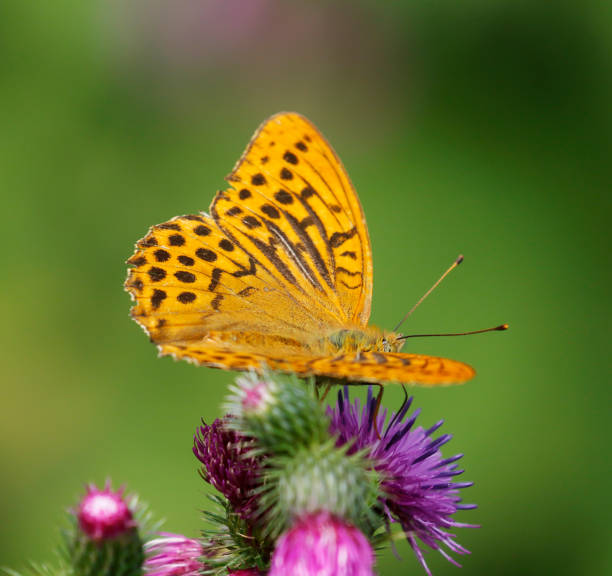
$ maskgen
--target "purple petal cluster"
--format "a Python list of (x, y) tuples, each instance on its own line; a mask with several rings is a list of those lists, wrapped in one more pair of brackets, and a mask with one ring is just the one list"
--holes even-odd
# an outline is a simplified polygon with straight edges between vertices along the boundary
[(248, 452), (252, 447), (252, 443), (237, 432), (229, 428), (224, 420), (216, 419), (210, 426), (204, 423), (198, 429), (194, 437), (193, 451), (195, 455), (202, 464), (201, 476), (227, 498), (234, 511), (247, 520), (255, 510), (256, 500), (253, 490), (257, 483), (260, 466), (259, 459), (249, 456)]
[(100, 541), (112, 539), (128, 531), (136, 526), (132, 513), (124, 499), (123, 488), (113, 492), (108, 481), (101, 491), (94, 484), (87, 486), (87, 492), (80, 502), (76, 513), (80, 529), (92, 540)]
[(149, 554), (143, 566), (145, 574), (149, 576), (197, 576), (204, 566), (199, 559), (203, 554), (203, 548), (198, 541), (181, 535), (168, 533), (160, 533), (161, 537), (147, 543), (146, 547)]
[(460, 504), (459, 489), (471, 486), (470, 482), (452, 482), (453, 478), (464, 471), (457, 469), (456, 461), (462, 458), (461, 454), (444, 459), (439, 448), (452, 438), (449, 434), (433, 437), (443, 421), (437, 423), (429, 429), (414, 426), (420, 410), (416, 410), (406, 419), (412, 400), (408, 399), (399, 412), (393, 414), (388, 423), (386, 409), (376, 415), (376, 427), (374, 423), (376, 401), (369, 390), (367, 403), (362, 407), (358, 398), (351, 405), (347, 386), (339, 393), (336, 408), (327, 408), (331, 421), (330, 432), (337, 436), (338, 445), (352, 443), (349, 452), (366, 449), (382, 479), (381, 488), (382, 493), (381, 503), (390, 521), (400, 523), (413, 550), (428, 574), (430, 573), (417, 540), (438, 551), (451, 562), (458, 565), (440, 545), (458, 554), (470, 553), (457, 543), (448, 529), (476, 526), (457, 522), (451, 518), (457, 510), (476, 508), (471, 504)]
[(292, 527), (279, 538), (272, 558), (269, 576), (373, 576), (374, 554), (369, 541), (357, 528), (326, 512), (320, 512), (298, 519)]

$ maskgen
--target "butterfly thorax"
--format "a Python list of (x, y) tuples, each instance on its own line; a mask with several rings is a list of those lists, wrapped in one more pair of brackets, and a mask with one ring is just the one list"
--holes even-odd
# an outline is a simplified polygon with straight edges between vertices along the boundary
[(369, 327), (365, 329), (343, 329), (332, 333), (323, 339), (322, 343), (328, 353), (347, 352), (367, 352), (371, 351), (380, 352), (398, 352), (404, 342), (398, 339), (399, 335), (390, 332), (386, 332), (374, 327)]

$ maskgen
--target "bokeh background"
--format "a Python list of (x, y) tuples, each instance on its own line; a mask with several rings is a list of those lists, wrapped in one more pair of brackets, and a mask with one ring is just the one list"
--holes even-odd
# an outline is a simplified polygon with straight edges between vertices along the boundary
[[(129, 298), (122, 288), (126, 259), (149, 226), (179, 214), (205, 210), (260, 121), (280, 110), (297, 110), (312, 119), (328, 137), (344, 161), (364, 205), (373, 245), (375, 280), (372, 322), (390, 329), (460, 251), (466, 261), (412, 317), (405, 331), (457, 331), (510, 322), (510, 332), (463, 338), (411, 341), (410, 350), (461, 359), (477, 367), (478, 377), (464, 387), (413, 391), (425, 425), (445, 417), (445, 431), (455, 434), (445, 453), (465, 452), (466, 478), (477, 482), (467, 496), (481, 507), (460, 517), (483, 525), (480, 530), (461, 530), (459, 541), (473, 551), (460, 571), (432, 552), (427, 556), (435, 574), (603, 574), (612, 571), (610, 460), (609, 284), (612, 103), (612, 11), (609, 3), (494, 0), (383, 2), (366, 1), (166, 0), (29, 2), (6, 0), (0, 3), (0, 191), (2, 201), (0, 462), (0, 564), (49, 559), (65, 509), (75, 501), (85, 482), (112, 479), (140, 493), (172, 530), (197, 535), (206, 493), (191, 452), (192, 435), (202, 416), (209, 421), (221, 415), (220, 404), (232, 375), (162, 359), (128, 315)], [(399, 545), (400, 561), (385, 553), (378, 563), (380, 575), (423, 573), (407, 546)], [(391, 389), (385, 402), (397, 406), (402, 392)]]

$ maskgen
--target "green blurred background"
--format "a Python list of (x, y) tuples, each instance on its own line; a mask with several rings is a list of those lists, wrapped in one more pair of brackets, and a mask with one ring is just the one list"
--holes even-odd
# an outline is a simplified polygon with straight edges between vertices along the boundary
[[(427, 556), (435, 574), (603, 574), (612, 571), (610, 472), (609, 284), (612, 103), (612, 8), (605, 2), (492, 1), (326, 2), (141, 0), (29, 2), (6, 0), (0, 3), (0, 185), (3, 212), (0, 299), (2, 365), (0, 415), (0, 563), (19, 567), (25, 559), (49, 559), (62, 516), (87, 481), (124, 483), (152, 505), (170, 530), (197, 535), (206, 493), (191, 452), (192, 435), (201, 417), (209, 421), (221, 415), (220, 404), (232, 375), (162, 359), (128, 315), (129, 297), (122, 291), (126, 259), (149, 226), (179, 214), (205, 210), (260, 121), (279, 110), (299, 110), (318, 125), (341, 155), (363, 202), (373, 244), (375, 280), (372, 322), (390, 329), (460, 251), (467, 260), (412, 317), (405, 331), (457, 331), (510, 322), (510, 332), (465, 338), (411, 341), (410, 350), (461, 359), (477, 367), (478, 377), (464, 387), (414, 391), (424, 426), (445, 417), (444, 431), (455, 434), (445, 453), (465, 452), (466, 478), (477, 482), (465, 495), (481, 507), (458, 517), (483, 525), (479, 530), (460, 530), (459, 541), (473, 551), (460, 571), (432, 552)], [(401, 562), (386, 553), (378, 564), (381, 575), (423, 573), (407, 546), (400, 545)], [(397, 406), (402, 393), (392, 388), (385, 402)]]

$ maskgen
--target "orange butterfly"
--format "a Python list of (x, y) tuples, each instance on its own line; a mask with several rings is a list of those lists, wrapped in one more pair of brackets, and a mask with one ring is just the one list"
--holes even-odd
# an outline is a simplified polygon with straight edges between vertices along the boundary
[(399, 353), (404, 341), (399, 334), (368, 326), (372, 289), (372, 260), (369, 236), (361, 204), (339, 158), (315, 126), (297, 113), (278, 113), (260, 126), (228, 179), (231, 187), (216, 194), (208, 214), (185, 215), (153, 227), (137, 245), (125, 285), (135, 303), (130, 313), (157, 345), (161, 353), (203, 365), (230, 370), (274, 370), (327, 379), (338, 379), (379, 384), (390, 381), (406, 384), (437, 385), (463, 382), (473, 377), (475, 371), (464, 363), (431, 356)]

